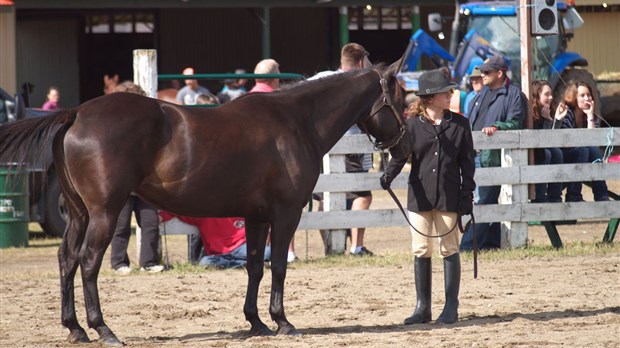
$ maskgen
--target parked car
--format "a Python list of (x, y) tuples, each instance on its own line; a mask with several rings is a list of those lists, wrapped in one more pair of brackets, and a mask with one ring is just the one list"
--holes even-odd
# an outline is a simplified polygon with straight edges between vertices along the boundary
[[(51, 144), (48, 145), (46, 155), (39, 161), (35, 163), (28, 163), (28, 167), (30, 172), (30, 218), (31, 222), (38, 222), (41, 226), (44, 232), (49, 235), (59, 237), (64, 234), (68, 216), (65, 201), (61, 191), (57, 176), (55, 172), (51, 148)], [(26, 107), (20, 94), (17, 94), (13, 97), (0, 87), (0, 125), (10, 122), (14, 122), (26, 118), (43, 117), (50, 114), (50, 111)]]

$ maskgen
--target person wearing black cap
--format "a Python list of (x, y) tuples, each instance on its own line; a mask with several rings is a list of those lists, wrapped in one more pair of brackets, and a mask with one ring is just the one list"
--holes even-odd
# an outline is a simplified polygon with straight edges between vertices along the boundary
[[(508, 130), (521, 129), (527, 113), (527, 100), (525, 96), (517, 86), (511, 84), (507, 74), (507, 65), (501, 56), (496, 55), (487, 59), (479, 68), (484, 86), (481, 92), (470, 102), (467, 114), (473, 131), (481, 131), (490, 137), (498, 130)], [(484, 250), (501, 248), (501, 230), (499, 221), (491, 223), (476, 223), (474, 227), (467, 230), (462, 237), (460, 251), (469, 251), (473, 249), (473, 232), (475, 230), (478, 248)], [(476, 158), (476, 165), (480, 167), (501, 167), (501, 149), (487, 150), (478, 151)], [(478, 188), (478, 198), (476, 204), (497, 204), (500, 192), (501, 186), (483, 186)]]
[[(240, 83), (241, 79), (229, 78), (222, 81), (224, 85), (221, 91), (217, 95), (217, 96), (221, 104), (223, 104), (233, 100), (243, 95), (247, 92)], [(238, 69), (235, 73), (242, 70)], [(238, 72), (240, 73), (246, 73), (245, 72)]]
[[(423, 73), (419, 79), (418, 100), (407, 109), (408, 116), (407, 125), (412, 136), (413, 148), (408, 190), (408, 215), (413, 227), (411, 231), (414, 257), (414, 272), (416, 296), (416, 307), (412, 315), (404, 320), (404, 324), (428, 323), (431, 319), (431, 258), (433, 250), (433, 237), (439, 237), (439, 246), (444, 265), (445, 307), (435, 322), (449, 324), (458, 321), (458, 298), (461, 270), (459, 251), (459, 231), (457, 227), (457, 220), (459, 216), (471, 214), (473, 206), (474, 176), (475, 167), (474, 160), (475, 155), (470, 125), (466, 118), (449, 110), (453, 90), (457, 85), (451, 82), (447, 69), (437, 69)], [(382, 188), (388, 189), (392, 181), (400, 172), (407, 161), (392, 159), (380, 180)]]

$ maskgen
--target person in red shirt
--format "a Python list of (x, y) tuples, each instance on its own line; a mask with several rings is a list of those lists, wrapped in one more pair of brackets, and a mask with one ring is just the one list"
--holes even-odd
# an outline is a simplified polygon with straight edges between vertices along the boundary
[[(280, 84), (280, 79), (276, 78), (272, 78), (266, 79), (257, 77), (255, 86), (247, 93), (270, 93), (279, 88)], [(254, 74), (280, 74), (279, 63), (273, 59), (262, 59), (256, 66), (254, 70)], [(294, 247), (294, 236), (289, 245), (287, 260), (288, 264), (297, 260)], [(270, 244), (270, 236), (269, 234), (267, 243)]]
[[(223, 218), (195, 218), (178, 216), (165, 212), (160, 213), (163, 221), (167, 221), (175, 217), (186, 223), (196, 226), (199, 230), (205, 254), (200, 260), (199, 265), (203, 267), (226, 268), (240, 268), (245, 267), (247, 260), (247, 247), (245, 235), (245, 223), (244, 219), (239, 217)], [(266, 247), (265, 254), (265, 260), (270, 260), (270, 249)]]

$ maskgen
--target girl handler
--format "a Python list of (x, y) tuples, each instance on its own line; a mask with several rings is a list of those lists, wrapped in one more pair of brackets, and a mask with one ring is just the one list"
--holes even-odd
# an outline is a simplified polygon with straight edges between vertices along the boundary
[[(437, 69), (421, 74), (419, 81), (419, 100), (406, 110), (409, 117), (407, 122), (413, 143), (412, 162), (408, 188), (408, 204), (409, 218), (414, 227), (412, 231), (412, 244), (414, 256), (414, 273), (417, 301), (415, 310), (412, 316), (405, 319), (404, 324), (426, 323), (431, 321), (431, 260), (433, 245), (431, 235), (439, 236), (440, 252), (444, 262), (444, 275), (446, 299), (444, 310), (437, 319), (438, 323), (452, 324), (458, 320), (458, 298), (461, 270), (459, 254), (459, 232), (457, 227), (457, 217), (471, 213), (473, 206), (475, 155), (469, 121), (462, 116), (448, 110), (456, 83), (451, 83), (447, 69)], [(392, 159), (381, 179), (381, 187), (388, 189), (392, 181), (400, 172), (407, 161)]]

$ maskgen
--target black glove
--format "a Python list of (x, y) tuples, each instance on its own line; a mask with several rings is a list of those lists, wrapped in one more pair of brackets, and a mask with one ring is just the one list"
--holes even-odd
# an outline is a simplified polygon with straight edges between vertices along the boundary
[(390, 189), (390, 186), (393, 179), (391, 176), (386, 173), (384, 173), (380, 178), (380, 184), (382, 188), (382, 189), (386, 190)]
[(471, 215), (473, 211), (473, 196), (471, 195), (461, 196), (458, 207), (458, 212), (460, 216)]

